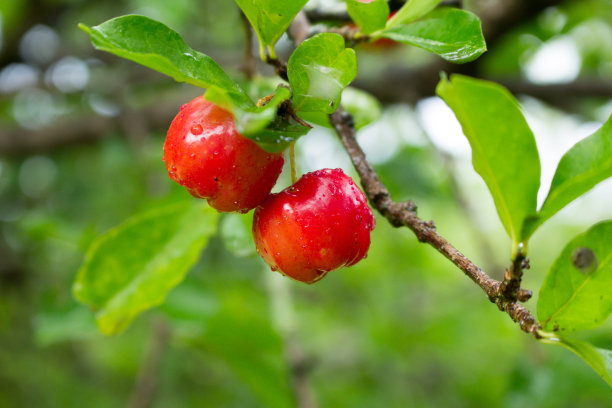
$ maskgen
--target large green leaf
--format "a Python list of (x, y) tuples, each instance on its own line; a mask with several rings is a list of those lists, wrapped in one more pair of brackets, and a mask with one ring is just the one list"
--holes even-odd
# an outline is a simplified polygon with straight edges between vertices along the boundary
[(543, 343), (557, 345), (563, 347), (572, 351), (587, 363), (605, 381), (612, 387), (612, 351), (598, 348), (587, 342), (558, 336), (557, 334), (539, 332), (543, 337), (539, 340)]
[(527, 216), (535, 212), (537, 195), (540, 182), (540, 162), (534, 137), (521, 112), (518, 103), (508, 91), (500, 85), (459, 75), (453, 75), (450, 80), (443, 78), (438, 85), (436, 90), (438, 94), (454, 111), (472, 148), (472, 159), (474, 167), (484, 180), (494, 200), (501, 221), (513, 242), (514, 248), (523, 240), (522, 227)]
[(360, 29), (361, 32), (368, 34), (381, 29), (385, 27), (389, 14), (389, 7), (386, 0), (374, 0), (367, 3), (359, 0), (346, 0), (347, 9), (350, 16)]
[(568, 204), (592, 188), (600, 182), (612, 176), (612, 116), (606, 123), (596, 132), (573, 146), (562, 158), (555, 173), (549, 193), (538, 215), (526, 227), (531, 233), (540, 225)]
[(260, 41), (263, 46), (273, 46), (287, 29), (294, 18), (307, 2), (307, 0), (285, 0), (281, 1), (275, 0), (235, 0), (246, 16), (253, 27)]
[(217, 212), (211, 208), (203, 205), (201, 201), (192, 200), (154, 210), (133, 218), (97, 238), (90, 247), (73, 285), (74, 297), (94, 309), (97, 324), (101, 332), (108, 335), (116, 334), (125, 329), (138, 314), (163, 302), (169, 290), (179, 283), (198, 258), (200, 253), (216, 228)]
[(425, 15), (435, 8), (443, 0), (409, 0), (404, 4), (386, 24), (387, 28), (392, 28), (400, 25), (409, 23)]
[(344, 40), (342, 36), (332, 33), (321, 33), (301, 43), (289, 59), (287, 71), (289, 81), (293, 91), (293, 104), (296, 111), (332, 113), (338, 108), (342, 91), (355, 77), (357, 73), (357, 64), (354, 50), (345, 48)]
[(544, 329), (549, 330), (581, 330), (594, 328), (603, 323), (612, 311), (612, 221), (607, 221), (594, 226), (585, 233), (578, 236), (567, 245), (552, 266), (540, 290), (538, 302), (538, 316)]
[(434, 53), (451, 62), (458, 63), (463, 63), (471, 61), (477, 58), (486, 51), (486, 44), (482, 33), (480, 20), (477, 16), (467, 11), (450, 8), (444, 8), (433, 11), (421, 20), (405, 25), (396, 25), (374, 34), (374, 38), (384, 37), (399, 42), (413, 45)]
[(215, 87), (225, 91), (231, 99), (234, 105), (243, 106), (249, 106), (253, 104), (251, 100), (237, 84), (222, 70), (216, 62), (206, 55), (190, 48), (183, 40), (178, 33), (159, 22), (143, 16), (133, 15), (128, 15), (109, 20), (97, 26), (89, 27), (81, 24), (79, 27), (88, 33), (94, 46), (99, 49), (133, 61), (153, 69), (171, 77), (180, 82), (186, 82), (196, 86), (208, 89)]

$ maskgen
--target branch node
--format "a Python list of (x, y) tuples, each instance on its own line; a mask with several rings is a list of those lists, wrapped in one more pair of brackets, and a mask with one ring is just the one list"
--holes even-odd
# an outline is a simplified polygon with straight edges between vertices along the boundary
[(521, 269), (527, 269), (527, 270), (531, 268), (530, 264), (530, 260), (527, 258), (525, 258), (522, 263), (521, 267), (523, 268)]
[(500, 295), (511, 301), (515, 301), (518, 300), (523, 272), (526, 266), (529, 266), (529, 262), (527, 259), (525, 254), (522, 250), (520, 245), (519, 249), (514, 258), (509, 268), (505, 270), (504, 279), (500, 287)]
[(521, 288), (518, 292), (517, 296), (517, 300), (523, 303), (528, 301), (531, 298), (533, 294), (531, 290), (523, 289)]

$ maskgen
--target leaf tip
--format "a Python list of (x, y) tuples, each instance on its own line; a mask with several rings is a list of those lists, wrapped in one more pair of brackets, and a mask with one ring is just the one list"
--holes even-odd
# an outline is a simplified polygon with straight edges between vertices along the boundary
[(76, 26), (80, 29), (88, 34), (91, 34), (91, 28), (88, 26), (82, 23), (80, 23)]

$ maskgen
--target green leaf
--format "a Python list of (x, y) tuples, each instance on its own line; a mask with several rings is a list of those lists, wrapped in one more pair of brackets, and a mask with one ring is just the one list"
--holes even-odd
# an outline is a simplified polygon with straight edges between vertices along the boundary
[[(343, 91), (341, 99), (341, 105), (346, 111), (352, 115), (355, 127), (358, 130), (367, 125), (379, 119), (382, 114), (382, 108), (378, 100), (370, 94), (362, 90), (349, 86)], [(301, 112), (300, 117), (307, 122), (330, 128), (332, 128), (328, 114), (319, 112)]]
[(574, 200), (591, 189), (600, 182), (612, 176), (612, 115), (605, 124), (598, 131), (579, 142), (568, 151), (561, 159), (553, 179), (550, 191), (539, 213), (530, 223), (527, 227), (531, 234), (540, 225)]
[(368, 3), (358, 0), (346, 0), (347, 10), (351, 18), (357, 25), (363, 33), (368, 34), (381, 29), (385, 27), (389, 14), (389, 7), (386, 0), (373, 0)]
[(479, 18), (468, 11), (449, 8), (442, 8), (431, 13), (421, 20), (407, 25), (393, 26), (375, 34), (373, 38), (385, 37), (395, 41), (416, 46), (432, 52), (453, 63), (463, 63), (475, 60), (487, 50)]
[(450, 80), (443, 78), (437, 86), (436, 92), (450, 107), (455, 113), (472, 148), (472, 156), (473, 166), (486, 183), (495, 203), (500, 220), (513, 242), (514, 249), (523, 239), (522, 226), (527, 216), (535, 212), (537, 195), (540, 182), (540, 163), (534, 136), (527, 124), (514, 97), (503, 87), (494, 83), (454, 74)]
[(392, 28), (400, 25), (409, 23), (425, 15), (434, 9), (443, 0), (409, 0), (402, 6), (386, 24), (386, 28)]
[(169, 290), (182, 281), (186, 273), (198, 259), (199, 255), (216, 228), (217, 212), (213, 209), (203, 205), (201, 201), (192, 200), (151, 211), (133, 218), (97, 238), (90, 247), (73, 285), (73, 293), (77, 300), (90, 306), (95, 312), (97, 325), (102, 333), (109, 335), (118, 333), (125, 329), (138, 314), (163, 302)]
[(612, 221), (607, 221), (594, 226), (584, 233), (573, 239), (565, 248), (551, 267), (541, 288), (538, 301), (538, 315), (544, 330), (582, 330), (595, 328), (605, 321), (612, 311)]
[(288, 77), (293, 93), (293, 106), (297, 112), (314, 112), (333, 113), (339, 105), (342, 91), (355, 77), (357, 73), (357, 64), (354, 50), (345, 48), (344, 40), (342, 36), (332, 33), (321, 33), (301, 43), (293, 53), (289, 60), (287, 69)]
[(109, 20), (97, 26), (90, 27), (80, 24), (79, 27), (90, 35), (94, 47), (140, 64), (172, 77), (177, 81), (184, 82), (207, 89), (216, 88), (224, 90), (235, 106), (249, 106), (253, 104), (249, 97), (243, 91), (220, 67), (216, 62), (206, 55), (190, 48), (183, 40), (178, 33), (159, 22), (144, 16), (128, 15)]
[(382, 114), (382, 109), (380, 103), (377, 98), (362, 90), (352, 87), (347, 87), (342, 94), (341, 103), (342, 107), (349, 113), (352, 115), (354, 123), (356, 129), (360, 129), (365, 126), (379, 119)]
[(588, 364), (607, 383), (612, 387), (612, 351), (598, 348), (587, 342), (562, 337), (552, 333), (547, 333), (539, 332), (543, 337), (540, 341), (546, 344), (551, 344), (563, 347), (573, 352)]
[(273, 46), (287, 29), (294, 18), (307, 2), (307, 0), (285, 0), (281, 1), (275, 0), (236, 0), (236, 2), (242, 10), (255, 30), (260, 42), (264, 46)]
[(291, 94), (290, 89), (279, 85), (274, 96), (265, 105), (258, 107), (254, 105), (248, 108), (243, 108), (236, 106), (232, 106), (225, 92), (213, 90), (206, 93), (205, 98), (210, 101), (225, 107), (232, 112), (236, 121), (236, 126), (239, 133), (244, 136), (254, 141), (263, 149), (270, 152), (279, 152), (283, 151), (295, 140), (309, 132), (310, 128), (297, 123), (289, 122), (285, 119), (277, 116), (277, 112), (281, 103), (289, 99)]
[(247, 106), (232, 106), (230, 96), (222, 90), (215, 89), (207, 92), (204, 98), (231, 111), (235, 118), (237, 131), (246, 137), (261, 131), (270, 123), (275, 119), (279, 105), (290, 98), (291, 94), (290, 90), (285, 87), (278, 87), (270, 101), (264, 105), (259, 107), (255, 105)]
[(256, 254), (256, 250), (252, 233), (252, 215), (232, 213), (228, 214), (225, 214), (220, 224), (220, 234), (226, 249), (234, 255), (238, 257), (248, 257)]
[(310, 128), (302, 125), (288, 122), (279, 118), (274, 121), (267, 128), (256, 134), (251, 136), (251, 139), (255, 141), (262, 149), (272, 153), (284, 151), (293, 142), (310, 131)]

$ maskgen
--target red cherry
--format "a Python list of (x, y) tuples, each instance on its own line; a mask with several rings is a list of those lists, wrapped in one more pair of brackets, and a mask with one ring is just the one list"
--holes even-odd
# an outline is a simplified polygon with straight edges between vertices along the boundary
[(328, 272), (344, 266), (350, 266), (365, 258), (370, 244), (370, 233), (376, 224), (364, 194), (341, 169), (324, 169), (303, 175), (295, 184), (277, 194), (272, 194), (254, 212), (253, 230), (257, 251), (273, 270), (277, 270), (294, 279), (311, 284), (323, 278)]
[(267, 197), (281, 172), (284, 161), (281, 153), (269, 153), (263, 150), (252, 141), (243, 137), (237, 132), (232, 114), (200, 96), (183, 106), (170, 125), (164, 147), (164, 159), (170, 178), (185, 187), (194, 197), (207, 199), (212, 207), (223, 212), (247, 212), (261, 203)]

